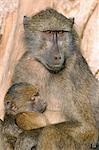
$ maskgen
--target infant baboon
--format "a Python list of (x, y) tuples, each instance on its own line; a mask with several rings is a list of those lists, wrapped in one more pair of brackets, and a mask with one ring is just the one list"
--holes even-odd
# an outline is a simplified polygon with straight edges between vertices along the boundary
[[(4, 144), (4, 150), (13, 149), (17, 138), (19, 135), (19, 134), (23, 132), (23, 129), (31, 129), (40, 127), (46, 125), (46, 123), (42, 114), (42, 113), (46, 108), (46, 103), (40, 98), (38, 88), (35, 87), (37, 86), (34, 86), (28, 83), (19, 83), (11, 86), (8, 91), (5, 97), (4, 104), (5, 102), (5, 113), (4, 122), (1, 121), (0, 123), (2, 135), (1, 138)], [(33, 124), (32, 122), (33, 119)], [(28, 123), (27, 121), (28, 119)], [(24, 120), (25, 119), (27, 120)]]
[(41, 99), (39, 95), (39, 91), (37, 87), (36, 89), (36, 86), (34, 86), (28, 83), (17, 83), (19, 84), (14, 84), (8, 91), (5, 97), (5, 102), (6, 114), (10, 114), (15, 115), (22, 112), (33, 112), (31, 111), (39, 112), (43, 112), (46, 108), (46, 103), (42, 100)]
[[(24, 42), (26, 47), (26, 51), (20, 60), (15, 69), (13, 77), (13, 83), (26, 82), (30, 83), (34, 85), (38, 85), (40, 92), (42, 98), (46, 100), (47, 106), (44, 114), (51, 125), (55, 120), (58, 124), (53, 125), (43, 128), (38, 139), (37, 150), (88, 150), (92, 144), (94, 144), (97, 140), (97, 132), (95, 119), (93, 113), (90, 102), (96, 107), (98, 106), (99, 102), (99, 86), (98, 82), (94, 77), (91, 72), (85, 60), (80, 51), (80, 45), (78, 36), (73, 26), (74, 22), (74, 19), (69, 19), (64, 16), (56, 11), (52, 9), (48, 9), (40, 12), (32, 17), (24, 17), (24, 25), (25, 33)], [(54, 112), (58, 112), (57, 121), (54, 116)], [(26, 146), (30, 143), (25, 142)], [(47, 111), (50, 111), (52, 115)], [(21, 143), (19, 147), (22, 147)], [(63, 122), (65, 123), (58, 123)]]

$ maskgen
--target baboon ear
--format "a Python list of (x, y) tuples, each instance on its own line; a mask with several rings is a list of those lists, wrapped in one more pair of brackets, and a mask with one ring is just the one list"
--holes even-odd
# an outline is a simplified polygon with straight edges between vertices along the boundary
[(24, 16), (23, 21), (24, 26), (27, 25), (28, 25), (30, 18), (26, 16)]
[(74, 16), (73, 18), (70, 18), (72, 26), (73, 27), (75, 20)]

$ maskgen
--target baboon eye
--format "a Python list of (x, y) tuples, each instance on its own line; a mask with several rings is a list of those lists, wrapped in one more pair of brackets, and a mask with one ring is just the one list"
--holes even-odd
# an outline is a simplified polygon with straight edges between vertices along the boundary
[(45, 32), (50, 35), (51, 33), (52, 35), (52, 31), (49, 30)]
[(11, 105), (11, 102), (9, 101), (8, 100), (5, 104), (8, 109)]
[(33, 101), (35, 101), (35, 96), (31, 96), (30, 100)]
[(59, 33), (58, 31), (59, 35), (63, 36), (65, 32), (63, 31), (59, 31)]

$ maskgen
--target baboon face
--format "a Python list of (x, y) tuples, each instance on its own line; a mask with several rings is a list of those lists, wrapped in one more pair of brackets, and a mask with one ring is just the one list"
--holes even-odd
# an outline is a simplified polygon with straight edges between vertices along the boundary
[(33, 104), (32, 100), (22, 102), (20, 98), (19, 99), (17, 98), (15, 102), (15, 100), (10, 98), (10, 100), (7, 96), (5, 103), (6, 114), (10, 114), (15, 115), (22, 112), (27, 111), (31, 112), (34, 111), (32, 107), (33, 105)]
[(32, 100), (22, 102), (20, 98), (18, 99), (16, 99), (16, 101), (10, 98), (9, 100), (7, 96), (5, 103), (6, 114), (10, 114), (15, 115), (22, 112), (27, 111), (31, 112), (34, 111), (33, 106), (32, 108), (33, 104)]
[[(40, 101), (39, 103), (40, 99), (39, 101), (40, 98), (37, 97), (39, 97), (38, 93), (38, 89), (34, 86), (30, 84), (26, 83), (17, 83), (15, 84), (11, 87), (10, 88), (7, 93), (5, 97), (5, 100), (4, 101), (6, 114), (10, 114), (15, 115), (19, 113), (27, 111), (31, 112), (37, 110), (35, 111), (40, 111), (40, 108), (38, 107), (42, 106), (43, 107), (43, 104), (41, 105)], [(45, 108), (45, 105), (44, 106)]]
[[(61, 26), (57, 28), (57, 23), (59, 23), (59, 22), (58, 18), (53, 20), (51, 15), (49, 19), (47, 19), (47, 16), (45, 20), (43, 20), (42, 15), (38, 20), (34, 19), (36, 17), (32, 18), (27, 18), (25, 15), (24, 20), (25, 34), (25, 38), (27, 49), (31, 51), (34, 58), (42, 64), (50, 71), (54, 73), (56, 73), (63, 69), (66, 60), (71, 54), (73, 50), (73, 45), (72, 47), (73, 42), (72, 29), (72, 21), (69, 19), (65, 18), (66, 20), (65, 22), (67, 23), (65, 28), (61, 27)], [(54, 23), (55, 25), (53, 25)], [(55, 27), (56, 26), (56, 29)]]

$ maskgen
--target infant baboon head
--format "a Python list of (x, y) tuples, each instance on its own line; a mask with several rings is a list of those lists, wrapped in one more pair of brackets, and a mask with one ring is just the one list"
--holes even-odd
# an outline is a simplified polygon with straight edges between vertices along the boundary
[(5, 110), (6, 114), (10, 114), (15, 115), (22, 112), (30, 112), (34, 111), (43, 112), (45, 110), (46, 106), (45, 100), (44, 102), (40, 97), (39, 92), (39, 91), (37, 87), (27, 83), (17, 83), (13, 85), (9, 89), (5, 97)]

